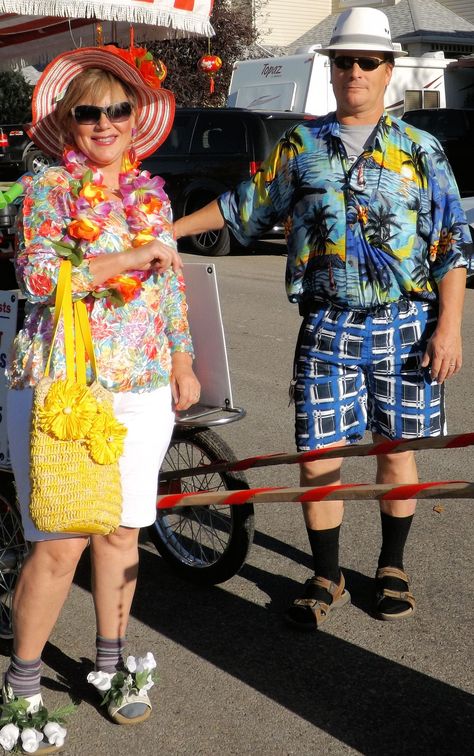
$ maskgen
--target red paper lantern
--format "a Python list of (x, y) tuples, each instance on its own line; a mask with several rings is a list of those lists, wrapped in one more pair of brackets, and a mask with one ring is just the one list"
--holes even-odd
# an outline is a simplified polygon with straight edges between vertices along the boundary
[(210, 79), (210, 93), (213, 94), (215, 87), (214, 78), (216, 73), (218, 72), (222, 65), (222, 61), (220, 57), (216, 55), (206, 54), (201, 57), (197, 65), (199, 70), (205, 74), (209, 75)]

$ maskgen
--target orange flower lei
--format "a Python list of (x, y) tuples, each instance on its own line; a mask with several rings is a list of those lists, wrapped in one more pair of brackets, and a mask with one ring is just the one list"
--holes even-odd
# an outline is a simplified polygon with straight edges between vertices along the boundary
[[(72, 176), (71, 185), (73, 217), (66, 227), (62, 242), (54, 242), (54, 247), (60, 256), (70, 259), (74, 266), (80, 265), (87, 251), (87, 244), (98, 239), (112, 208), (112, 203), (105, 195), (102, 172), (95, 167), (87, 167), (87, 156), (66, 146), (63, 156), (63, 164)], [(162, 210), (170, 202), (163, 189), (164, 181), (159, 177), (152, 177), (148, 171), (139, 172), (139, 161), (131, 162), (130, 157), (126, 154), (122, 163), (122, 170), (119, 175), (119, 185), (128, 226), (132, 237), (132, 246), (137, 247), (147, 243), (160, 235), (164, 229), (171, 232), (171, 225)], [(129, 271), (109, 279), (102, 287), (91, 293), (94, 298), (107, 298), (107, 305), (120, 306), (135, 299), (140, 293), (143, 283), (152, 273), (148, 271)]]

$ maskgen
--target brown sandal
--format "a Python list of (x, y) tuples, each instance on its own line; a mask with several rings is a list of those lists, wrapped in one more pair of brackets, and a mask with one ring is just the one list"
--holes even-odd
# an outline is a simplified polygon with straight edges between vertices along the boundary
[[(413, 595), (409, 590), (409, 579), (407, 575), (403, 570), (393, 567), (383, 567), (377, 569), (375, 579), (378, 583), (375, 601), (375, 607), (374, 616), (379, 619), (387, 621), (392, 621), (405, 618), (415, 612), (415, 599)], [(407, 609), (391, 613), (380, 611), (380, 605), (385, 598), (390, 598), (407, 605)], [(403, 581), (407, 587), (407, 591), (394, 590), (384, 586), (382, 581), (387, 578), (391, 578)]]
[[(345, 584), (344, 577), (341, 572), (340, 582), (336, 583), (320, 576), (314, 576), (308, 579), (305, 583), (304, 596), (295, 600), (292, 605), (286, 613), (285, 617), (290, 624), (303, 630), (317, 630), (328, 618), (331, 611), (344, 605), (350, 601), (350, 594), (345, 588)], [(333, 597), (333, 601), (329, 604), (315, 598), (314, 588), (324, 589)]]

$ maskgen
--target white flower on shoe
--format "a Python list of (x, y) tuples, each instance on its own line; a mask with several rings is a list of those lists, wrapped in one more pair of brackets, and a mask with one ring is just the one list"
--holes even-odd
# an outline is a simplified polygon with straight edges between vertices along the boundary
[(21, 737), (23, 751), (25, 751), (28, 753), (33, 753), (37, 751), (39, 747), (39, 743), (43, 740), (43, 734), (37, 730), (33, 728), (25, 728), (21, 733), (20, 737)]
[(122, 705), (123, 700), (129, 697), (138, 695), (147, 699), (147, 691), (154, 686), (153, 671), (156, 667), (156, 662), (152, 653), (148, 652), (145, 656), (141, 657), (128, 656), (125, 662), (124, 669), (113, 673), (100, 672), (96, 671), (89, 673), (86, 680), (103, 693), (102, 701), (103, 705), (112, 703)]
[(47, 738), (50, 744), (55, 746), (60, 747), (64, 744), (67, 733), (67, 730), (56, 722), (48, 722), (43, 729), (44, 734)]
[(131, 656), (128, 656), (125, 662), (125, 666), (128, 671), (132, 673), (136, 672), (137, 668), (137, 661), (136, 657), (129, 655)]
[(99, 671), (91, 671), (87, 677), (87, 681), (92, 684), (100, 691), (105, 692), (111, 689), (111, 681), (115, 673), (110, 673)]
[(139, 656), (137, 660), (134, 656), (128, 656), (125, 663), (126, 667), (130, 672), (134, 673), (141, 673), (145, 671), (151, 671), (157, 666), (153, 654), (149, 651), (144, 657), (140, 657)]
[(4, 726), (0, 729), (0, 746), (2, 746), (5, 751), (11, 751), (17, 743), (19, 737), (20, 731), (18, 727), (11, 723)]

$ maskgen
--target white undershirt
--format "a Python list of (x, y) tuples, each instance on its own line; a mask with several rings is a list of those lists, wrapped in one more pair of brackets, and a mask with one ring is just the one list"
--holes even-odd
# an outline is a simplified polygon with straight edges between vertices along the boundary
[(351, 165), (355, 162), (366, 146), (371, 143), (371, 138), (376, 129), (379, 124), (359, 125), (350, 125), (340, 124), (340, 137), (346, 151), (348, 159)]

